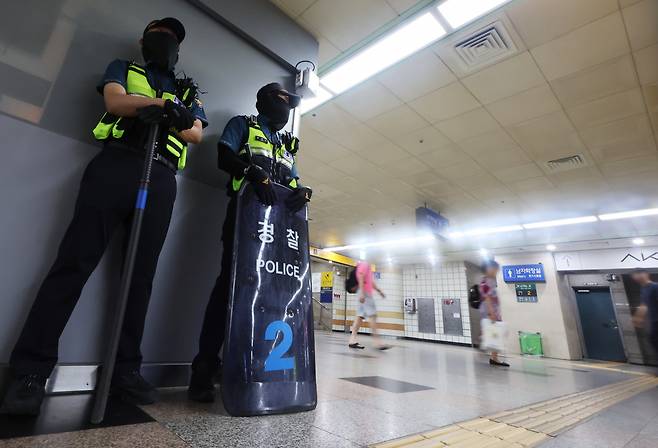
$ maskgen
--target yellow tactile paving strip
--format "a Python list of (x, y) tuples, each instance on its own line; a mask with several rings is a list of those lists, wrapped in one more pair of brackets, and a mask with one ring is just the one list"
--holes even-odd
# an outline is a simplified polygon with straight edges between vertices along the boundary
[(578, 393), (560, 397), (520, 408), (456, 424), (428, 432), (373, 445), (372, 448), (431, 448), (440, 447), (463, 448), (515, 448), (534, 447), (579, 423), (606, 408), (646, 390), (658, 386), (658, 377), (643, 376)]

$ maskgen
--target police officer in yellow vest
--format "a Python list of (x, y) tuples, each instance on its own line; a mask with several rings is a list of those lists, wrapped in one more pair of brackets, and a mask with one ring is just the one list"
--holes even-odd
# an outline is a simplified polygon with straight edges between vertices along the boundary
[(286, 132), (280, 132), (288, 121), (291, 109), (298, 106), (301, 98), (285, 90), (279, 83), (269, 83), (257, 92), (257, 104), (258, 116), (235, 116), (228, 122), (218, 144), (218, 167), (232, 175), (227, 188), (230, 199), (222, 233), (223, 249), (221, 271), (209, 300), (200, 337), (199, 351), (192, 365), (192, 376), (188, 394), (190, 399), (202, 402), (213, 402), (215, 396), (213, 378), (220, 368), (221, 362), (218, 356), (224, 339), (233, 246), (233, 237), (235, 230), (236, 194), (245, 180), (251, 182), (260, 201), (266, 205), (272, 205), (276, 199), (272, 183), (276, 182), (294, 189), (287, 202), (288, 208), (294, 211), (301, 209), (311, 198), (312, 190), (299, 184), (295, 160), (299, 147), (299, 139)]
[(149, 198), (145, 213), (128, 303), (124, 320), (113, 381), (113, 391), (131, 402), (142, 404), (153, 403), (157, 392), (140, 374), (141, 355), (140, 348), (145, 318), (158, 258), (166, 236), (176, 194), (176, 171), (185, 167), (188, 144), (201, 142), (202, 129), (207, 123), (203, 109), (196, 96), (194, 83), (189, 80), (177, 80), (172, 70), (178, 58), (179, 46), (185, 36), (185, 28), (176, 18), (166, 18), (148, 23), (141, 41), (145, 65), (117, 59), (109, 65), (98, 89), (103, 95), (107, 111), (93, 131), (96, 138), (104, 142), (102, 151), (89, 163), (83, 175), (73, 218), (61, 243), (56, 260), (42, 284), (19, 339), (12, 353), (10, 361), (14, 377), (0, 411), (11, 414), (35, 415), (39, 413), (46, 381), (57, 362), (59, 338), (79, 298), (83, 287), (100, 260), (115, 230), (122, 225), (129, 226), (144, 162), (148, 124), (158, 122), (163, 130), (158, 141), (158, 148), (153, 165)]

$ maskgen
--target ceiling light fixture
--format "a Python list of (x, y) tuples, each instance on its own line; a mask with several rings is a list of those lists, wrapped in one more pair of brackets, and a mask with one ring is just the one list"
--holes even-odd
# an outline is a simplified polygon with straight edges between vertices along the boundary
[(447, 33), (434, 15), (428, 12), (414, 19), (360, 51), (321, 78), (321, 83), (335, 94), (341, 93), (410, 55), (432, 43)]
[(366, 252), (362, 250), (361, 249), (359, 256), (360, 260), (365, 260), (366, 258)]
[(658, 215), (658, 208), (652, 208), (650, 209), (644, 209), (621, 212), (602, 214), (598, 215), (598, 218), (603, 221), (615, 220), (620, 219), (625, 219), (639, 217)]
[(453, 29), (461, 26), (485, 14), (499, 6), (511, 0), (446, 0), (438, 6), (438, 10), (447, 21)]
[(322, 251), (342, 251), (354, 249), (360, 249), (374, 247), (390, 246), (414, 244), (431, 241), (435, 239), (433, 235), (422, 235), (420, 236), (390, 240), (378, 241), (367, 243), (338, 246), (323, 248)]
[(460, 238), (466, 236), (474, 236), (508, 232), (524, 230), (521, 225), (509, 225), (507, 226), (503, 226), (487, 228), (478, 228), (470, 230), (452, 232), (448, 234), (448, 238)]
[(548, 244), (547, 246), (546, 244), (546, 250), (551, 251), (555, 251), (557, 249), (556, 245), (552, 244)]
[(299, 111), (302, 115), (315, 108), (319, 106), (334, 97), (333, 94), (321, 86), (320, 85), (316, 96), (311, 98), (306, 99), (302, 99), (302, 100), (299, 106)]
[(572, 225), (576, 224), (596, 222), (599, 219), (595, 216), (584, 216), (582, 217), (570, 218), (547, 221), (538, 222), (523, 224), (522, 225), (524, 229), (535, 229), (568, 225)]
[(479, 251), (480, 255), (485, 258), (488, 257), (489, 253), (488, 249), (482, 248)]
[(634, 238), (632, 241), (633, 244), (636, 245), (643, 245), (645, 242), (646, 241), (642, 238)]

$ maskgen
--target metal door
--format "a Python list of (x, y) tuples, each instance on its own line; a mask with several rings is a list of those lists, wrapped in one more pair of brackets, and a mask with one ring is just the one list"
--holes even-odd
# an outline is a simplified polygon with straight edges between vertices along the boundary
[(442, 310), (444, 329), (444, 334), (463, 336), (460, 299), (444, 299), (442, 302)]
[(418, 309), (417, 316), (418, 314), (418, 332), (425, 333), (436, 334), (436, 325), (435, 310), (434, 299), (422, 298), (417, 299)]
[(625, 362), (626, 358), (612, 301), (612, 297), (608, 288), (588, 289), (576, 288), (576, 298), (584, 340), (588, 358), (604, 360)]

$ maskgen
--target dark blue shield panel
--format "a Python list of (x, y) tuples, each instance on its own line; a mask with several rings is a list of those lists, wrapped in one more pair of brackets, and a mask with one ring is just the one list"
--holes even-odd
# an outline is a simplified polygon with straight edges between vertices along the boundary
[(270, 207), (264, 206), (258, 200), (249, 183), (239, 193), (236, 220), (232, 269), (232, 281), (223, 358), (222, 395), (225, 408), (231, 415), (244, 416), (294, 412), (314, 409), (317, 401), (310, 265), (307, 214), (306, 208), (293, 214), (285, 207), (285, 200), (290, 194), (290, 189), (276, 184), (277, 203)]

